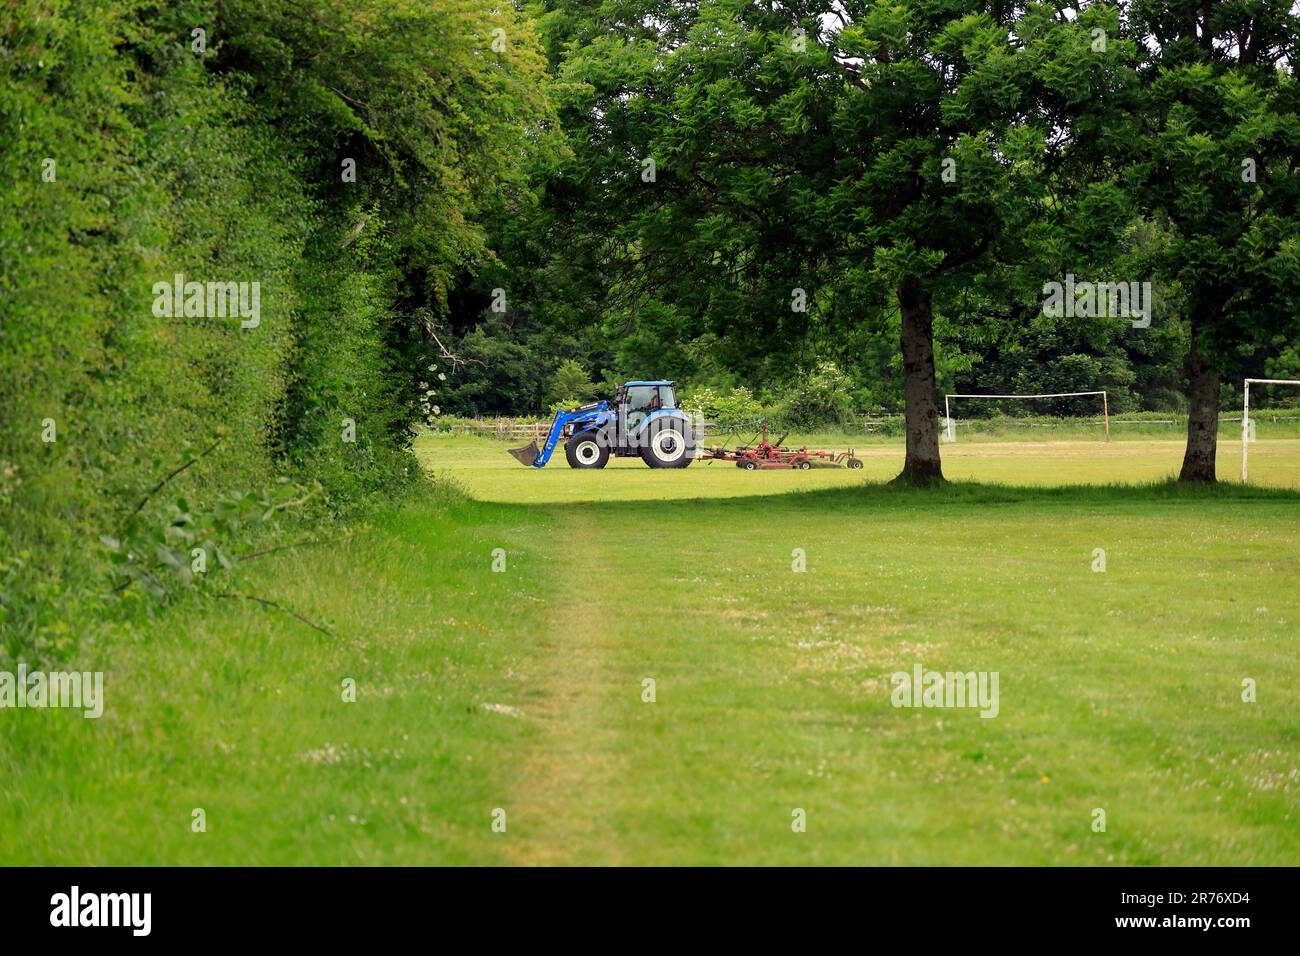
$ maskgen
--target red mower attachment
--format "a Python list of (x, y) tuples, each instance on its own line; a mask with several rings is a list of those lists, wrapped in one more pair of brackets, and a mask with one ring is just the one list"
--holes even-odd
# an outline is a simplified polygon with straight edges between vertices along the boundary
[(815, 467), (845, 466), (852, 469), (863, 468), (861, 460), (856, 458), (852, 449), (842, 452), (811, 450), (805, 447), (790, 449), (782, 447), (785, 434), (774, 443), (769, 442), (767, 436), (767, 426), (765, 422), (761, 426), (759, 444), (728, 449), (719, 447), (701, 449), (700, 459), (706, 461), (734, 461), (738, 467), (745, 470), (774, 469), (794, 469), (805, 470)]

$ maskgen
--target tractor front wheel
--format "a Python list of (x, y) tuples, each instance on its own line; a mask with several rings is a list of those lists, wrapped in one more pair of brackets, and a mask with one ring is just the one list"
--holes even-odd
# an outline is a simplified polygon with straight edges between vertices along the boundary
[(609, 458), (609, 449), (600, 439), (595, 430), (587, 430), (574, 435), (565, 444), (565, 454), (570, 467), (580, 469), (604, 468)]

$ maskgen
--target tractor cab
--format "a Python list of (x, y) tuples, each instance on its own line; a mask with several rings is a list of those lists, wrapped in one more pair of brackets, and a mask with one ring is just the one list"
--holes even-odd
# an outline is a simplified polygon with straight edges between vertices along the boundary
[(676, 409), (675, 383), (667, 381), (636, 381), (617, 386), (615, 393), (615, 404), (625, 416), (637, 415), (644, 418), (657, 411)]

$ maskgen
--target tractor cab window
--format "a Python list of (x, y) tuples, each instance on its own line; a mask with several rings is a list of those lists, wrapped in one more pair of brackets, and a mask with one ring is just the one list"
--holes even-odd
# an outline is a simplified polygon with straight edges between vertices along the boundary
[[(657, 386), (629, 386), (626, 391), (626, 403), (629, 412), (636, 412), (649, 413), (665, 406), (660, 395), (661, 388)], [(671, 388), (666, 390), (671, 392)]]

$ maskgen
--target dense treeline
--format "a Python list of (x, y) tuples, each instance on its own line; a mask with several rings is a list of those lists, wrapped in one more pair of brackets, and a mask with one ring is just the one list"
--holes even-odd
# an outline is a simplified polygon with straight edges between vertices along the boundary
[[(830, 0), (754, 4), (745, 0), (544, 0), (538, 11), (572, 157), (547, 181), (545, 203), (526, 223), (506, 222), (492, 232), (501, 265), (466, 278), (450, 300), (464, 349), (487, 363), (467, 368), (445, 404), (459, 414), (532, 411), (544, 400), (562, 359), (576, 360), (597, 380), (660, 375), (714, 388), (746, 384), (778, 404), (818, 370), (846, 375), (849, 405), (907, 409), (910, 468), (937, 477), (936, 393), (1109, 389), (1118, 410), (1190, 410), (1191, 438), (1213, 436), (1218, 409), (1236, 401), (1242, 376), (1296, 377), (1296, 299), (1300, 287), (1296, 17), (1290, 2), (1130, 2), (997, 4), (972, 0), (891, 4)], [(1045, 282), (1149, 284), (1141, 315), (1080, 309), (1045, 315)], [(1189, 477), (1212, 478), (1211, 441), (1189, 444)], [(492, 312), (492, 290), (508, 289), (506, 309)]]
[[(76, 608), (98, 609), (99, 627), (229, 571), (243, 542), (294, 512), (319, 517), (353, 511), (370, 496), (398, 489), (418, 472), (408, 447), (414, 426), (429, 413), (445, 358), (435, 338), (448, 290), (487, 250), (484, 222), (530, 200), (526, 168), (558, 154), (540, 50), (516, 12), (468, 2), (186, 0), (182, 2), (15, 0), (0, 17), (0, 377), (0, 598), (1, 656), (60, 654), (93, 637)], [(163, 301), (175, 283), (203, 282), (198, 294)], [(213, 283), (233, 283), (244, 296), (211, 295)], [(493, 29), (503, 29), (513, 42), (493, 52)]]

